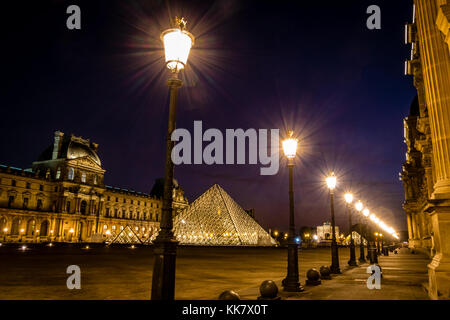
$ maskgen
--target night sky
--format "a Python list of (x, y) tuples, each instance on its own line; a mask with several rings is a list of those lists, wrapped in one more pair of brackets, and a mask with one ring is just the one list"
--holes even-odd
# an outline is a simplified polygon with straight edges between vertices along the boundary
[[(404, 44), (404, 24), (412, 20), (412, 0), (330, 1), (154, 1), (58, 1), (2, 3), (2, 78), (0, 142), (0, 163), (28, 169), (43, 150), (50, 145), (56, 130), (90, 139), (99, 144), (99, 155), (106, 170), (105, 184), (149, 193), (155, 179), (163, 176), (165, 156), (165, 136), (167, 128), (168, 92), (160, 32), (169, 27), (169, 18), (179, 14), (188, 20), (188, 30), (197, 37), (183, 77), (184, 85), (180, 91), (176, 126), (193, 131), (193, 120), (203, 120), (203, 128), (233, 129), (240, 128), (295, 130), (300, 140), (299, 156), (294, 169), (296, 226), (317, 226), (330, 218), (328, 194), (324, 181), (325, 175), (332, 169), (338, 177), (336, 196), (336, 223), (347, 231), (347, 220), (343, 204), (343, 192), (351, 189), (382, 219), (398, 230), (406, 229), (406, 220), (401, 207), (404, 198), (403, 187), (398, 175), (405, 156), (402, 119), (406, 116), (415, 93), (411, 78), (404, 76), (404, 62), (409, 56), (409, 46)], [(175, 175), (191, 202), (214, 183), (220, 184), (243, 208), (254, 208), (257, 220), (265, 227), (288, 229), (288, 180), (286, 163), (283, 159), (278, 175), (259, 176), (260, 165), (182, 165), (175, 168)], [(366, 29), (366, 7), (378, 4), (382, 11), (382, 30)], [(77, 3), (81, 9), (81, 30), (68, 30), (66, 8)]]

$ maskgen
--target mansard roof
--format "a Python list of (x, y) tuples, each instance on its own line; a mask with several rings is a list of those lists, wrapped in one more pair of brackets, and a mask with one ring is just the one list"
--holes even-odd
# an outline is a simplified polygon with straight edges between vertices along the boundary
[[(101, 166), (101, 162), (96, 152), (98, 146), (94, 143), (90, 143), (88, 139), (82, 139), (81, 137), (77, 137), (73, 135), (63, 135), (62, 138), (61, 144), (58, 151), (57, 159), (66, 159), (68, 160), (86, 157), (93, 161), (98, 165)], [(42, 152), (37, 161), (43, 161), (52, 160), (53, 153), (54, 149), (54, 145), (52, 144)]]

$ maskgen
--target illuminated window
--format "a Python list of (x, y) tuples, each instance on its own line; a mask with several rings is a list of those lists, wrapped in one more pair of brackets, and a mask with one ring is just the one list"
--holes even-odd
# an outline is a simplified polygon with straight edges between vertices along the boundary
[(69, 180), (73, 180), (74, 178), (74, 170), (73, 168), (69, 168), (68, 174), (68, 178)]
[(93, 182), (96, 186), (97, 184), (97, 175), (94, 175), (93, 180)]
[(56, 175), (56, 179), (60, 179), (61, 175), (61, 169), (58, 167)]
[(86, 174), (84, 171), (81, 176), (81, 181), (82, 183), (86, 183)]

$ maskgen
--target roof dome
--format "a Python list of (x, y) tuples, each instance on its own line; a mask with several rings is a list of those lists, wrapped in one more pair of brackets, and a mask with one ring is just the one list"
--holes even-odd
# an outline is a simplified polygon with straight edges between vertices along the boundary
[[(69, 159), (67, 160), (82, 158), (86, 157), (94, 162), (99, 166), (101, 166), (101, 162), (96, 152), (98, 145), (94, 143), (91, 143), (87, 140), (71, 135), (65, 135), (61, 133), (62, 138), (59, 144), (60, 145), (57, 150), (57, 159)], [(52, 160), (53, 154), (55, 151), (55, 144), (51, 145), (39, 156), (38, 161), (45, 161)]]
[(66, 154), (67, 159), (74, 159), (86, 157), (93, 161), (98, 165), (101, 166), (101, 162), (98, 156), (94, 150), (93, 150), (88, 146), (87, 145), (71, 141), (69, 144), (67, 151), (67, 156)]

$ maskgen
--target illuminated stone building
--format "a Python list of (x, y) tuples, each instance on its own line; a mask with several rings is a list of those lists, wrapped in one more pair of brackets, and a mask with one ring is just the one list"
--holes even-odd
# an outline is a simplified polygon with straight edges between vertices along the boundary
[[(330, 222), (324, 222), (323, 225), (319, 226), (316, 227), (316, 234), (318, 238), (318, 241), (331, 244), (332, 236), (332, 227)], [(339, 227), (335, 225), (335, 232), (337, 241), (340, 237), (339, 231)]]
[(446, 0), (414, 0), (413, 22), (406, 27), (406, 41), (412, 45), (411, 58), (406, 64), (406, 73), (413, 76), (415, 86), (417, 90), (417, 97), (412, 103), (409, 116), (404, 120), (405, 134), (405, 142), (407, 146), (406, 160), (402, 168), (401, 178), (405, 188), (405, 196), (404, 209), (406, 213), (410, 247), (429, 254), (428, 275), (429, 275), (428, 292), (431, 299), (450, 298), (450, 2)]
[[(144, 241), (153, 236), (159, 229), (162, 207), (162, 199), (157, 191), (162, 181), (157, 180), (152, 195), (121, 188), (111, 187), (104, 184), (105, 171), (97, 154), (98, 145), (82, 138), (56, 131), (53, 144), (47, 148), (33, 164), (31, 169), (20, 169), (12, 167), (0, 166), (0, 241), (7, 242), (102, 242), (112, 233), (117, 233), (128, 226)], [(174, 208), (176, 213), (189, 206), (183, 190), (175, 182), (174, 194)]]

